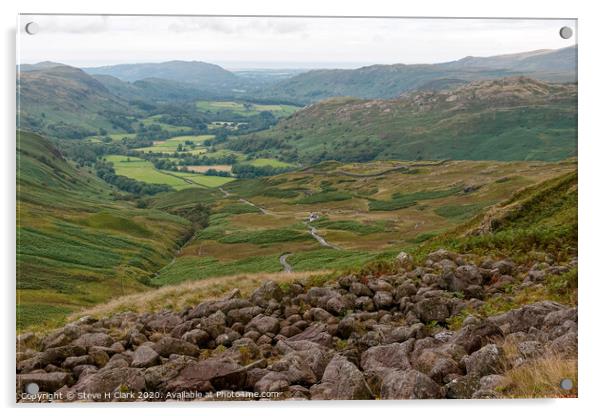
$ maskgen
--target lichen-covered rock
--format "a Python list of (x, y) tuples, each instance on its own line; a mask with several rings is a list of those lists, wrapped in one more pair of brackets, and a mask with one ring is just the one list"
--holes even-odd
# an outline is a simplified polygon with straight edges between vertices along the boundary
[(482, 377), (491, 374), (498, 374), (503, 372), (506, 361), (504, 352), (501, 348), (494, 344), (488, 344), (472, 354), (465, 360), (466, 372), (469, 374), (474, 374)]
[(413, 370), (405, 371), (392, 371), (387, 375), (383, 381), (381, 389), (381, 399), (437, 399), (443, 397), (443, 389), (429, 377), (419, 371)]
[(403, 343), (394, 343), (387, 345), (377, 346), (367, 349), (361, 356), (361, 367), (365, 370), (375, 370), (380, 368), (406, 370), (412, 367), (411, 366), (409, 356), (414, 347), (414, 340), (411, 339)]
[(153, 345), (153, 349), (161, 356), (168, 357), (172, 354), (192, 356), (193, 357), (197, 357), (200, 353), (200, 349), (195, 345), (184, 340), (171, 337), (162, 337), (158, 342)]
[(419, 301), (416, 305), (416, 311), (421, 321), (427, 323), (434, 321), (443, 323), (450, 315), (450, 301), (445, 297), (432, 297)]
[(154, 366), (160, 362), (160, 357), (158, 353), (151, 347), (146, 345), (142, 345), (135, 350), (132, 357), (132, 361), (131, 366), (134, 367), (142, 367), (142, 368)]
[(340, 355), (336, 355), (329, 363), (324, 372), (321, 383), (312, 386), (310, 390), (312, 400), (362, 400), (371, 399), (373, 396), (369, 388), (363, 375), (356, 366)]

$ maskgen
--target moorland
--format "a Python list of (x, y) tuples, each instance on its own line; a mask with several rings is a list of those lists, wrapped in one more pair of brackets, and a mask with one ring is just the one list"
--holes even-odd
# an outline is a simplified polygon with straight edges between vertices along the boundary
[[(533, 334), (546, 349), (562, 336), (571, 335), (576, 323), (547, 321), (549, 313), (576, 321), (577, 255), (577, 122), (576, 47), (425, 65), (376, 65), (350, 70), (230, 71), (211, 63), (179, 61), (80, 68), (49, 62), (20, 66), (17, 84), (19, 111), (17, 141), (17, 330), (28, 349), (18, 372), (40, 381), (34, 370), (57, 364), (67, 366), (66, 373), (46, 370), (52, 390), (86, 379), (65, 364), (70, 357), (46, 363), (47, 351), (79, 343), (67, 333), (93, 339), (99, 332), (122, 344), (132, 355), (146, 337), (159, 345), (165, 333), (194, 345), (193, 356), (214, 357), (250, 331), (268, 358), (291, 351), (275, 351), (278, 337), (294, 337), (320, 325), (320, 337), (329, 323), (328, 355), (346, 355), (365, 371), (358, 354), (387, 341), (370, 339), (374, 322), (346, 329), (343, 317), (376, 313), (381, 324), (420, 329), (403, 339), (415, 341), (452, 331), (445, 343), (473, 325), (473, 315), (485, 320), (533, 305), (542, 318)], [(176, 328), (214, 316), (212, 298), (222, 296), (222, 303), (262, 309), (247, 320), (231, 316), (206, 340)], [(515, 379), (506, 396), (561, 395), (556, 387), (544, 386), (534, 393), (517, 381), (521, 375), (517, 366), (504, 364), (507, 377)], [(340, 398), (402, 398), (382, 387), (382, 379), (364, 372), (369, 385)], [(444, 394), (428, 381), (433, 398), (450, 394), (449, 379), (411, 361), (414, 366), (446, 389)], [(144, 328), (142, 338), (122, 338), (112, 315)], [(301, 396), (324, 397), (319, 378), (305, 383)], [(275, 334), (257, 325), (244, 329), (257, 319), (279, 322)], [(156, 348), (148, 369), (175, 350)], [(322, 290), (341, 302), (335, 305), (311, 296)], [(479, 337), (479, 348), (465, 346), (470, 357), (492, 340)], [(433, 310), (424, 310), (425, 298), (437, 300)], [(460, 372), (454, 355), (448, 375)], [(308, 325), (294, 329), (293, 314)], [(574, 376), (576, 368), (564, 366), (561, 374)], [(517, 335), (506, 353), (516, 355)], [(295, 397), (293, 381), (287, 380), (286, 391)], [(251, 361), (237, 356), (237, 363), (245, 367)], [(503, 322), (520, 326), (514, 315)], [(87, 364), (104, 371), (105, 362)], [(573, 349), (559, 360), (574, 359)]]

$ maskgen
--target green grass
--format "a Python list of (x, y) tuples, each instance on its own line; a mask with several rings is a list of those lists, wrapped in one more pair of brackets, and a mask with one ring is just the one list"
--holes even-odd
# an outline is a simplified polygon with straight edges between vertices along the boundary
[(436, 214), (441, 216), (445, 218), (456, 220), (467, 220), (480, 213), (483, 209), (492, 204), (490, 202), (484, 201), (485, 202), (471, 204), (453, 205), (446, 205), (435, 208), (434, 211)]
[(54, 326), (70, 311), (105, 301), (115, 296), (145, 290), (142, 281), (169, 262), (179, 240), (189, 227), (188, 220), (153, 209), (137, 209), (132, 202), (113, 200), (114, 191), (109, 185), (91, 174), (85, 168), (79, 169), (62, 158), (49, 141), (33, 134), (18, 132), (17, 149), (17, 263), (18, 329), (24, 329), (31, 325)]
[[(194, 136), (186, 135), (182, 135), (162, 141), (157, 141), (151, 146), (134, 149), (142, 152), (165, 153), (178, 153), (178, 146), (181, 146), (181, 153), (202, 154), (207, 153), (207, 149), (203, 145), (204, 141), (214, 137), (213, 135), (200, 135)], [(193, 145), (185, 144), (192, 141)]]
[(306, 196), (293, 202), (299, 204), (315, 204), (332, 202), (350, 200), (352, 197), (352, 195), (348, 193), (339, 191), (328, 191), (324, 192), (318, 192), (311, 195)]
[(391, 211), (406, 208), (415, 205), (418, 201), (443, 198), (457, 194), (463, 187), (452, 187), (452, 188), (440, 190), (422, 191), (407, 194), (397, 193), (393, 194), (391, 200), (387, 201), (377, 200), (373, 200), (369, 202), (369, 207), (371, 211)]
[(220, 213), (225, 213), (237, 215), (237, 214), (256, 213), (260, 212), (260, 210), (254, 206), (248, 204), (240, 203), (235, 203), (233, 204), (229, 204), (219, 210)]
[(184, 134), (192, 130), (192, 128), (187, 126), (180, 126), (163, 123), (158, 121), (163, 115), (154, 115), (141, 120), (140, 119), (140, 123), (147, 127), (151, 125), (159, 125), (162, 129), (171, 133), (182, 133)]
[(196, 103), (197, 110), (204, 112), (217, 113), (227, 111), (240, 116), (249, 116), (256, 115), (263, 111), (271, 112), (276, 117), (281, 117), (288, 116), (300, 108), (289, 105), (277, 105), (279, 104), (269, 105), (252, 103), (248, 103), (229, 101), (207, 101), (201, 100)]
[(32, 326), (39, 325), (51, 321), (54, 325), (59, 325), (65, 321), (65, 317), (74, 310), (71, 308), (47, 304), (27, 304), (17, 303), (17, 329), (23, 329)]
[[(439, 160), (443, 159), (464, 160), (533, 160), (556, 161), (575, 156), (577, 148), (577, 110), (575, 90), (568, 86), (550, 85), (551, 94), (547, 98), (526, 94), (510, 104), (493, 92), (488, 100), (463, 99), (461, 103), (442, 100), (434, 104), (429, 103), (430, 111), (424, 111), (423, 106), (412, 104), (412, 98), (390, 100), (368, 107), (369, 101), (353, 98), (326, 99), (281, 121), (273, 128), (244, 136), (231, 138), (237, 149), (248, 149), (248, 153), (269, 157), (288, 156), (290, 160), (307, 164), (328, 160), (363, 162), (373, 160)], [(525, 88), (518, 87), (519, 95), (530, 88), (528, 82)], [(532, 90), (540, 88), (536, 84)]]
[(320, 249), (293, 254), (287, 258), (287, 262), (293, 266), (294, 270), (299, 271), (306, 271), (324, 269), (324, 268), (338, 270), (352, 269), (368, 262), (382, 257), (387, 258), (391, 255), (390, 253), (351, 251), (343, 251), (324, 248)]
[(174, 172), (168, 172), (178, 177), (192, 182), (197, 185), (210, 188), (222, 186), (223, 185), (236, 180), (237, 179), (233, 177), (229, 177), (211, 176), (198, 173)]
[(246, 243), (250, 243), (259, 245), (283, 243), (295, 241), (310, 240), (313, 238), (308, 233), (290, 229), (265, 229), (267, 230), (245, 231), (234, 232), (223, 237), (218, 240), (221, 243), (229, 244)]
[(257, 158), (248, 163), (250, 164), (259, 167), (267, 166), (278, 167), (292, 167), (293, 165), (289, 163), (281, 161), (276, 159), (268, 158)]
[(237, 179), (230, 177), (209, 176), (195, 173), (157, 170), (152, 163), (143, 159), (118, 155), (107, 155), (106, 160), (113, 163), (116, 173), (139, 181), (156, 184), (163, 184), (171, 186), (176, 190), (181, 190), (193, 187), (218, 187)]
[(321, 218), (311, 223), (316, 227), (336, 230), (340, 230), (353, 232), (357, 234), (364, 235), (382, 232), (384, 232), (387, 224), (383, 221), (376, 221), (373, 223), (363, 223), (358, 221), (348, 220), (330, 220), (325, 218)]
[(245, 273), (272, 272), (277, 272), (282, 270), (282, 266), (279, 262), (279, 255), (272, 255), (270, 256), (255, 256), (236, 261), (227, 262), (223, 262), (211, 257), (198, 257), (186, 256), (180, 258), (175, 262), (162, 269), (158, 277), (152, 280), (153, 284), (159, 286), (178, 283), (188, 280), (199, 280), (217, 276), (225, 276)]
[(569, 173), (535, 186), (529, 187), (517, 193), (498, 207), (497, 214), (487, 222), (488, 232), (475, 232), (475, 228), (482, 228), (483, 215), (479, 215), (472, 220), (456, 229), (438, 236), (416, 250), (416, 255), (420, 257), (437, 247), (446, 247), (457, 252), (510, 256), (522, 260), (529, 257), (533, 252), (542, 251), (552, 254), (560, 260), (564, 260), (576, 254), (578, 229), (577, 222), (577, 173)]

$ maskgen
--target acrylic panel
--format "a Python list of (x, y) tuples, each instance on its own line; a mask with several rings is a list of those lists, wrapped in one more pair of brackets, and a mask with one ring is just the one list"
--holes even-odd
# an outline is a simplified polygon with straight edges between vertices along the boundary
[(510, 399), (577, 396), (577, 23), (576, 19), (499, 19), (100, 15), (22, 15), (17, 32), (17, 320), (16, 401), (21, 402), (130, 402), (240, 400)]

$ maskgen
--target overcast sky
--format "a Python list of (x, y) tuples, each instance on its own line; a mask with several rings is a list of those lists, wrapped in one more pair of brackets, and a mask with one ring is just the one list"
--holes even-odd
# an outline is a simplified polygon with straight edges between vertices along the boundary
[[(569, 26), (576, 29), (574, 20), (407, 19), (357, 18), (285, 18), (133, 16), (20, 16), (18, 55), (21, 63), (34, 63), (42, 61), (55, 61), (79, 67), (109, 65), (123, 63), (158, 62), (173, 60), (196, 60), (215, 63), (230, 69), (251, 68), (277, 68), (356, 67), (369, 64), (414, 63), (431, 63), (451, 61), (467, 56), (487, 56), (541, 49), (554, 49), (575, 45), (576, 37), (564, 41), (558, 34), (560, 27)], [(24, 30), (25, 25), (32, 20), (39, 25), (39, 33), (29, 36)]]

